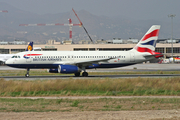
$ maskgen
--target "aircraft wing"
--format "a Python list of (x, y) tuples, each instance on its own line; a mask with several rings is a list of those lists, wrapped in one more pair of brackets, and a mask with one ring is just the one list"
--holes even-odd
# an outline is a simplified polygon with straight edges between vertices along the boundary
[(79, 66), (86, 66), (94, 64), (92, 63), (97, 63), (98, 64), (100, 62), (106, 62), (111, 59), (113, 58), (102, 58), (104, 59), (99, 59), (93, 60), (95, 59), (91, 60), (79, 61), (71, 61), (73, 62), (69, 61), (65, 62), (60, 62), (60, 64), (74, 65)]

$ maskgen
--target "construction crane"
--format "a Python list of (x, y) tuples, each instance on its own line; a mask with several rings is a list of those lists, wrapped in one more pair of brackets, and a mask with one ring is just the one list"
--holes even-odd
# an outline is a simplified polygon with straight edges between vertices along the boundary
[(6, 10), (1, 10), (0, 12), (8, 13), (8, 11)]
[(69, 26), (69, 40), (72, 40), (72, 26), (80, 26), (81, 27), (82, 26), (83, 27), (85, 31), (92, 43), (94, 43), (89, 34), (84, 26), (82, 22), (78, 16), (73, 8), (72, 9), (74, 13), (78, 19), (80, 23), (78, 24), (72, 24), (72, 20), (71, 19), (67, 19), (69, 20), (69, 24), (63, 24), (57, 23), (53, 24), (55, 23), (51, 24), (21, 24), (18, 26)]
[(78, 19), (81, 25), (84, 29), (85, 31), (92, 43), (94, 43), (86, 29), (78, 16), (73, 8), (72, 9), (74, 13)]
[(21, 24), (18, 26), (69, 26), (69, 40), (72, 40), (72, 27), (75, 26), (81, 26), (81, 24), (72, 24), (72, 20), (71, 19), (67, 19), (69, 20), (69, 24), (62, 24), (58, 23), (46, 24)]

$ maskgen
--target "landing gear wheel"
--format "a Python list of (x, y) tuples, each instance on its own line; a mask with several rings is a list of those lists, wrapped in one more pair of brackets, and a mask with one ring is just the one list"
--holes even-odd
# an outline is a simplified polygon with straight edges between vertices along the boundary
[(83, 72), (82, 75), (84, 77), (88, 77), (88, 73), (87, 72)]
[(29, 77), (29, 70), (31, 69), (27, 68), (27, 74), (26, 72), (25, 77)]
[(74, 73), (75, 75), (75, 77), (79, 77), (80, 76), (80, 72)]
[(25, 74), (25, 77), (29, 77), (29, 74)]

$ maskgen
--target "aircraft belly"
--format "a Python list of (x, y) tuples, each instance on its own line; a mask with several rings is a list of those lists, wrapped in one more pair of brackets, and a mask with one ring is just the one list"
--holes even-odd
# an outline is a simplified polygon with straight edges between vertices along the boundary
[(18, 68), (25, 68), (36, 69), (40, 69), (43, 68), (41, 69), (46, 68), (57, 68), (58, 66), (58, 64), (8, 64), (8, 66)]

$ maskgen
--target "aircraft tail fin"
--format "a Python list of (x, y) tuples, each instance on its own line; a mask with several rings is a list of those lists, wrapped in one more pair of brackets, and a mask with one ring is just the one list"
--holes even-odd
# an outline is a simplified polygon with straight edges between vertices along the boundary
[(142, 38), (139, 42), (139, 43), (133, 48), (139, 52), (144, 52), (155, 51), (156, 43), (158, 38), (160, 27), (160, 25), (153, 25)]
[(27, 47), (26, 50), (27, 51), (32, 51), (33, 49), (33, 42), (30, 42)]
[(159, 54), (161, 54), (162, 53), (155, 52), (156, 43), (158, 38), (160, 27), (160, 25), (153, 25), (142, 38), (138, 43), (133, 49), (134, 50), (135, 50), (141, 53), (149, 53), (154, 56), (154, 54), (156, 58), (161, 57), (163, 56)]

